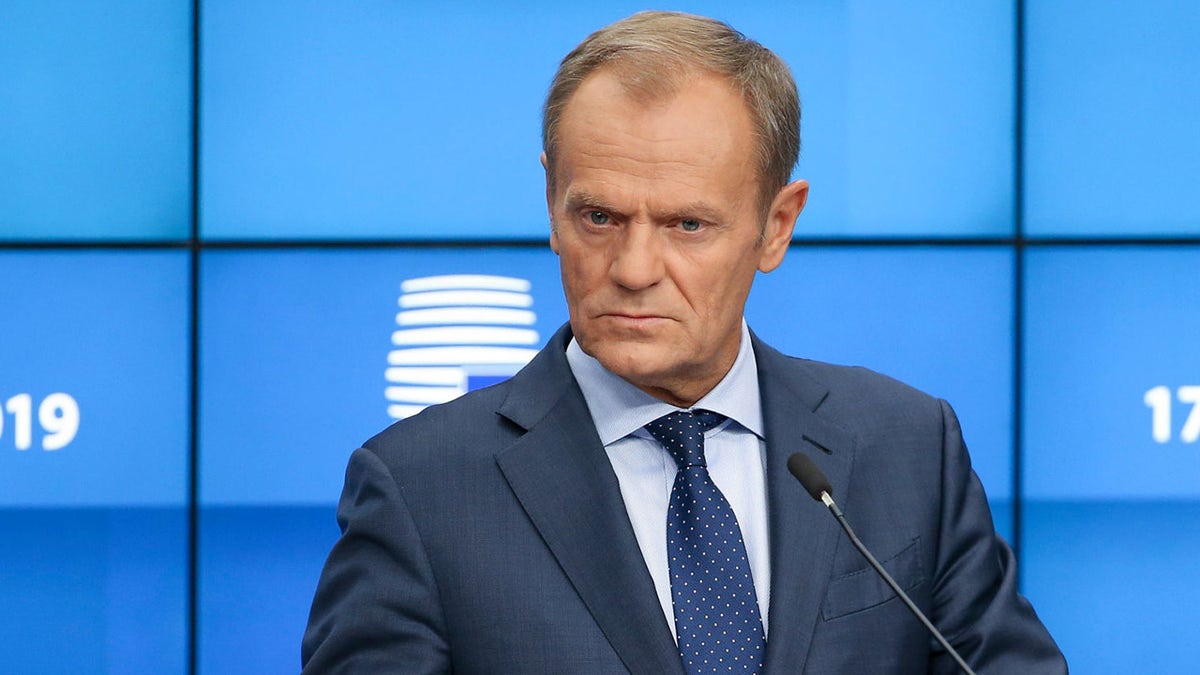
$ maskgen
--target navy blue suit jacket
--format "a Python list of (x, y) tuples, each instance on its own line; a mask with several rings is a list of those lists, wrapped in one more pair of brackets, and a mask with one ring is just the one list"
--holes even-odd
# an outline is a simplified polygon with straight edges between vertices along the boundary
[[(331, 552), (317, 589), (302, 650), (306, 673), (633, 673), (683, 675), (681, 661), (623, 504), (619, 486), (564, 354), (571, 333), (564, 327), (529, 365), (511, 379), (397, 423), (352, 454), (337, 515), (343, 535)], [(953, 673), (955, 666), (853, 548), (823, 505), (810, 498), (785, 467), (791, 453), (803, 451), (826, 473), (844, 512), (868, 546), (979, 673), (1065, 673), (1063, 657), (1027, 602), (1016, 593), (1012, 551), (996, 537), (982, 487), (972, 471), (953, 412), (945, 403), (870, 371), (786, 357), (754, 338), (766, 430), (767, 484), (772, 578), (766, 668), (767, 673)]]

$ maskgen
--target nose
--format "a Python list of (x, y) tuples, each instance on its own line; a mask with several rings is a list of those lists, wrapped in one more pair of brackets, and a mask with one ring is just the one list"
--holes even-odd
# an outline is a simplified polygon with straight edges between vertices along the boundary
[(614, 283), (629, 290), (641, 290), (655, 285), (664, 275), (664, 265), (660, 241), (655, 228), (650, 224), (634, 222), (626, 226), (614, 240), (610, 252), (609, 274)]

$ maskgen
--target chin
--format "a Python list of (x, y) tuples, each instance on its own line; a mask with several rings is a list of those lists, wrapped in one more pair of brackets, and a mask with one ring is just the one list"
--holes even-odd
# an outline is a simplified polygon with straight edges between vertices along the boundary
[(657, 353), (657, 349), (635, 348), (610, 347), (598, 349), (592, 355), (607, 369), (638, 387), (656, 387), (663, 381), (670, 368), (669, 364), (664, 364)]

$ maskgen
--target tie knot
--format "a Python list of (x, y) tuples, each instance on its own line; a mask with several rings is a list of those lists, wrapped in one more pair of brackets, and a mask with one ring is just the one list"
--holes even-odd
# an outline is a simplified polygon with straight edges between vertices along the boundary
[(704, 433), (724, 421), (726, 417), (715, 412), (704, 410), (676, 411), (648, 423), (645, 427), (651, 434), (672, 456), (681, 470), (693, 466), (707, 467), (704, 452)]

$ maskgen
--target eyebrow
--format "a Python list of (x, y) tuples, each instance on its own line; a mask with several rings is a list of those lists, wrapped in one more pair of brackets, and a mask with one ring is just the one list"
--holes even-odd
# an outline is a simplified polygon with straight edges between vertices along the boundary
[(586, 191), (577, 189), (571, 189), (568, 192), (564, 201), (565, 206), (570, 210), (585, 207), (594, 208), (608, 212), (619, 214), (620, 210), (598, 196)]
[[(692, 218), (715, 224), (724, 223), (726, 218), (721, 211), (710, 204), (702, 201), (696, 201), (668, 211), (652, 213), (652, 217), (659, 221), (675, 221)], [(600, 197), (585, 190), (573, 189), (568, 192), (564, 203), (567, 209), (572, 210), (580, 208), (593, 208), (613, 214), (623, 218), (627, 216), (623, 211)]]

